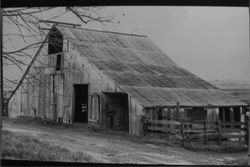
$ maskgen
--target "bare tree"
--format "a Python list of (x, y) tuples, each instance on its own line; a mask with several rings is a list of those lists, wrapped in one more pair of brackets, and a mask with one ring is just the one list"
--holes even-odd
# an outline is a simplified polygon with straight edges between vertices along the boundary
[[(97, 22), (103, 24), (112, 22), (112, 17), (108, 16), (104, 16), (102, 12), (104, 8), (100, 7), (70, 7), (62, 8), (48, 7), (46, 8), (10, 8), (4, 9), (3, 14), (3, 24), (4, 28), (3, 35), (3, 54), (4, 76), (4, 86), (12, 85), (15, 87), (19, 86), (21, 82), (15, 78), (10, 77), (9, 75), (5, 75), (5, 69), (11, 68), (17, 70), (22, 76), (29, 66), (29, 65), (42, 42), (44, 41), (46, 32), (41, 30), (41, 25), (39, 21), (44, 14), (48, 13), (46, 20), (54, 20), (59, 17), (65, 14), (70, 14), (79, 19), (81, 23), (87, 24), (90, 22)], [(32, 78), (33, 82), (34, 81), (44, 82), (36, 78), (36, 74), (32, 74), (28, 73), (29, 76), (24, 78), (26, 82), (30, 83), (29, 79)], [(43, 26), (52, 26), (48, 23), (44, 23)]]

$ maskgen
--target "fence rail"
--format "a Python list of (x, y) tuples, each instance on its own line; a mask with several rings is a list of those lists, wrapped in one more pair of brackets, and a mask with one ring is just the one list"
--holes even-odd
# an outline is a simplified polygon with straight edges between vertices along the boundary
[(178, 134), (176, 135), (181, 137), (182, 143), (187, 142), (203, 141), (204, 144), (207, 144), (208, 141), (217, 141), (219, 145), (220, 144), (221, 144), (223, 140), (230, 139), (235, 138), (233, 139), (238, 139), (239, 142), (243, 137), (245, 140), (248, 134), (247, 129), (247, 122), (220, 122), (222, 121), (213, 122), (185, 120), (145, 120), (144, 123), (144, 134), (151, 133), (159, 133)]

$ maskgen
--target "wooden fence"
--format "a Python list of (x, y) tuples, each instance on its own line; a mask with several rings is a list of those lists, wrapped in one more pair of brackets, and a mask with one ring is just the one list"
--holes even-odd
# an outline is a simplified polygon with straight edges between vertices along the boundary
[(221, 144), (223, 140), (229, 140), (227, 139), (238, 141), (246, 141), (247, 129), (247, 121), (246, 123), (242, 122), (223, 122), (219, 121), (215, 122), (197, 121), (187, 120), (145, 120), (144, 123), (144, 136), (148, 133), (162, 133), (173, 134), (178, 135), (182, 142), (183, 145), (185, 141), (186, 142), (190, 142), (203, 141), (204, 144), (207, 144), (208, 141), (217, 141), (219, 145)]

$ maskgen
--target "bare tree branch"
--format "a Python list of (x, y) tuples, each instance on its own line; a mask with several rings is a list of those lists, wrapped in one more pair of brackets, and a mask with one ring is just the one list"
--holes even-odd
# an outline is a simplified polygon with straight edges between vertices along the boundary
[[(58, 13), (52, 11), (57, 8), (52, 7), (40, 8), (31, 8), (20, 8), (4, 9), (3, 16), (4, 25), (6, 29), (6, 33), (4, 30), (3, 38), (4, 42), (3, 49), (3, 57), (5, 66), (16, 66), (22, 74), (24, 69), (26, 69), (22, 78), (17, 82), (11, 78), (8, 78), (8, 76), (5, 76), (5, 81), (8, 82), (14, 81), (12, 83), (18, 86), (14, 89), (14, 93), (16, 90), (25, 79), (29, 70), (31, 67), (29, 62), (33, 62), (36, 55), (35, 53), (44, 41), (45, 33), (39, 29), (41, 25), (39, 22), (40, 19), (44, 19), (41, 14), (52, 12), (53, 14), (46, 18), (48, 20), (52, 20), (57, 18), (67, 13), (70, 13), (81, 21), (82, 23), (87, 24), (90, 22), (94, 21), (102, 24), (111, 22), (113, 18), (102, 16), (100, 14), (101, 7), (73, 7), (61, 8), (64, 10), (58, 10)], [(41, 61), (37, 62), (45, 67), (49, 65)], [(8, 31), (9, 27), (10, 27), (16, 31)], [(44, 23), (47, 27), (52, 25)], [(44, 81), (38, 81), (42, 83)], [(28, 83), (32, 85), (32, 82)], [(21, 46), (20, 41), (22, 41)]]

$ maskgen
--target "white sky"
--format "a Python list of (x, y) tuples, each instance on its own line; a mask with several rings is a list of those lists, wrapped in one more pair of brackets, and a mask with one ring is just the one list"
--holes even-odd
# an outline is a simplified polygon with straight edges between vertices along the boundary
[(145, 34), (171, 58), (179, 65), (196, 74), (202, 78), (207, 80), (222, 79), (250, 79), (249, 32), (249, 17), (248, 8), (204, 7), (174, 7), (160, 6), (158, 7), (111, 7), (107, 9), (117, 17), (116, 21), (120, 21), (117, 27), (117, 31), (131, 32), (141, 34)]
[[(114, 17), (113, 24), (104, 26), (94, 24), (83, 25), (84, 28), (101, 29), (112, 31), (139, 34), (145, 34), (171, 58), (178, 64), (193, 73), (206, 80), (223, 79), (236, 79), (243, 80), (250, 79), (249, 33), (249, 17), (248, 8), (218, 7), (179, 7), (156, 6), (152, 7), (107, 7), (103, 13)], [(79, 24), (79, 20), (69, 15), (65, 15), (62, 17), (57, 19), (57, 21), (71, 22)]]

